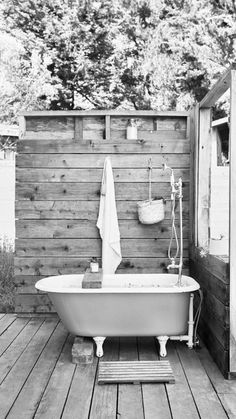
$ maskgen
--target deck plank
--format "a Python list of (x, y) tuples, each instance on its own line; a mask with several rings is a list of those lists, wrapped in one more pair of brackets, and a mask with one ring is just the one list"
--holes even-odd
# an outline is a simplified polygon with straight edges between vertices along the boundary
[(177, 351), (179, 355), (182, 364), (194, 398), (197, 407), (200, 415), (202, 419), (227, 419), (227, 415), (211, 383), (195, 351), (193, 350), (189, 350), (186, 345), (179, 345)]
[(236, 395), (232, 393), (226, 393), (224, 394), (218, 394), (218, 395), (225, 410), (229, 418), (230, 419), (236, 419)]
[(167, 349), (167, 359), (169, 360), (173, 370), (175, 378), (175, 384), (166, 384), (167, 393), (171, 409), (173, 419), (199, 419), (199, 415), (197, 410), (192, 396), (191, 391), (185, 377), (185, 373), (180, 363), (179, 358), (177, 353), (173, 342), (168, 342)]
[[(166, 392), (165, 385), (163, 384), (142, 384), (143, 401), (145, 414), (145, 419), (171, 419), (170, 409)], [(154, 338), (144, 337), (146, 338), (139, 338), (138, 343), (139, 355), (139, 359), (144, 361), (147, 360), (157, 360), (158, 356)]]
[(75, 369), (75, 364), (72, 364), (71, 359), (71, 351), (72, 347), (73, 339), (71, 335), (69, 335), (53, 372), (40, 402), (34, 418), (37, 419), (59, 418), (61, 417), (67, 397)]
[[(90, 419), (109, 419), (116, 418), (117, 391), (117, 385), (113, 384), (99, 385), (96, 380), (94, 391), (90, 415)], [(117, 361), (119, 356), (119, 342), (117, 338), (108, 338), (104, 345), (104, 357), (98, 362), (109, 361)]]
[(17, 318), (0, 337), (0, 356), (3, 354), (8, 347), (21, 332), (29, 321), (30, 319), (21, 318), (19, 319)]
[(98, 362), (98, 358), (94, 358), (93, 364), (87, 364), (83, 365), (79, 364), (76, 367), (69, 392), (65, 407), (63, 412), (62, 419), (88, 419), (90, 407), (93, 394), (94, 381), (96, 376), (96, 371)]
[(6, 313), (0, 313), (0, 321), (5, 315), (6, 317)]
[(206, 347), (202, 346), (200, 350), (196, 352), (203, 366), (217, 393), (231, 393), (235, 394), (235, 400), (236, 398), (236, 380), (228, 380), (223, 378), (222, 374), (213, 360), (210, 355)]
[(23, 330), (17, 337), (13, 342), (8, 349), (0, 358), (0, 384), (2, 382), (23, 352), (35, 334), (42, 324), (45, 319), (31, 319), (27, 325)]
[(1, 317), (0, 326), (0, 335), (4, 333), (7, 328), (16, 320), (16, 314), (6, 314), (2, 319)]
[(68, 334), (63, 325), (59, 323), (50, 338), (33, 369), (12, 408), (8, 416), (8, 419), (30, 419), (34, 416), (35, 408), (39, 403), (44, 390), (49, 380)]
[[(126, 419), (144, 419), (141, 384), (134, 385), (132, 384), (120, 384), (118, 387), (118, 410), (117, 412), (118, 416), (124, 417)], [(138, 360), (137, 343), (136, 338), (120, 338), (120, 350), (119, 359), (122, 361), (134, 360), (132, 361)]]
[[(7, 417), (11, 419), (52, 418), (73, 419), (110, 419), (121, 416), (127, 419), (133, 418), (137, 419), (183, 419), (200, 419), (223, 418), (236, 419), (236, 380), (225, 380), (204, 346), (199, 351), (189, 351), (184, 343), (178, 343), (168, 342), (167, 348), (169, 360), (176, 380), (175, 384), (144, 384), (140, 385), (126, 384), (119, 385), (119, 392), (116, 384), (98, 385), (96, 381), (97, 358), (89, 365), (72, 365), (71, 360), (71, 338), (66, 340), (67, 333), (57, 319), (33, 318), (15, 318), (7, 314), (1, 318), (9, 317), (0, 338), (0, 419)], [(154, 360), (158, 357), (154, 338), (138, 338), (138, 346), (135, 338), (121, 338), (120, 355), (116, 338), (107, 339), (104, 345), (104, 360), (110, 361), (121, 360)]]
[(5, 418), (18, 395), (27, 378), (35, 364), (47, 341), (55, 328), (57, 321), (49, 319), (46, 319), (42, 325), (32, 339), (27, 347), (19, 358), (17, 362), (12, 368), (10, 372), (2, 383), (0, 387), (0, 407), (1, 405), (0, 417), (1, 419)]

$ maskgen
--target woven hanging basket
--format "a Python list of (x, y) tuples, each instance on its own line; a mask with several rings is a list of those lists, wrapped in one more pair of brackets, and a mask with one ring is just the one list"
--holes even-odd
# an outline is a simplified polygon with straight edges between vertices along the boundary
[(157, 199), (149, 201), (149, 200), (144, 201), (140, 202), (137, 203), (138, 209), (138, 216), (141, 223), (146, 224), (154, 224), (159, 222), (163, 220), (165, 216), (164, 204), (164, 200), (161, 198), (162, 199)]
[(149, 171), (148, 185), (149, 187), (149, 199), (145, 201), (142, 201), (137, 203), (138, 209), (138, 216), (141, 223), (146, 224), (154, 224), (159, 222), (163, 220), (165, 216), (164, 203), (164, 199), (162, 198), (152, 199), (151, 195), (152, 195), (151, 187), (152, 179), (152, 168), (151, 159), (149, 159), (149, 167), (148, 165)]

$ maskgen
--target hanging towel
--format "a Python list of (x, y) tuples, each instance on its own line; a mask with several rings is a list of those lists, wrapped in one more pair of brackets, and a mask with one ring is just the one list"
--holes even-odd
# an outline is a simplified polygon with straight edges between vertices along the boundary
[(111, 162), (109, 156), (105, 159), (102, 179), (100, 203), (98, 220), (97, 221), (97, 226), (100, 231), (100, 235), (102, 239), (102, 268), (104, 274), (111, 274), (115, 272), (122, 259), (121, 253), (120, 242), (120, 237), (117, 214), (116, 208), (114, 184)]

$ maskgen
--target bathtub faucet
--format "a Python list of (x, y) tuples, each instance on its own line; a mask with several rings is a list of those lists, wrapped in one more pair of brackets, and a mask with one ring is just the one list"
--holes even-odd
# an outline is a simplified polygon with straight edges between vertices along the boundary
[(178, 264), (175, 263), (175, 259), (173, 258), (172, 257), (171, 264), (167, 266), (167, 270), (169, 271), (171, 269), (178, 269), (179, 273), (178, 271), (178, 277), (177, 286), (181, 286), (182, 284), (182, 264), (181, 262)]
[(179, 265), (176, 265), (174, 257), (171, 261), (171, 265), (170, 263), (167, 267), (167, 270), (171, 269), (175, 269), (179, 268)]

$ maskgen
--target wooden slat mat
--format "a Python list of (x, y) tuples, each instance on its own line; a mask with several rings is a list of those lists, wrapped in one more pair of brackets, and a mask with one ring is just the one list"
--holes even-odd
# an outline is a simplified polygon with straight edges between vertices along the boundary
[(162, 361), (109, 361), (111, 362), (100, 361), (99, 365), (98, 378), (98, 384), (113, 383), (129, 383), (152, 382), (163, 382), (174, 383), (175, 379), (169, 361), (165, 361), (161, 360)]

